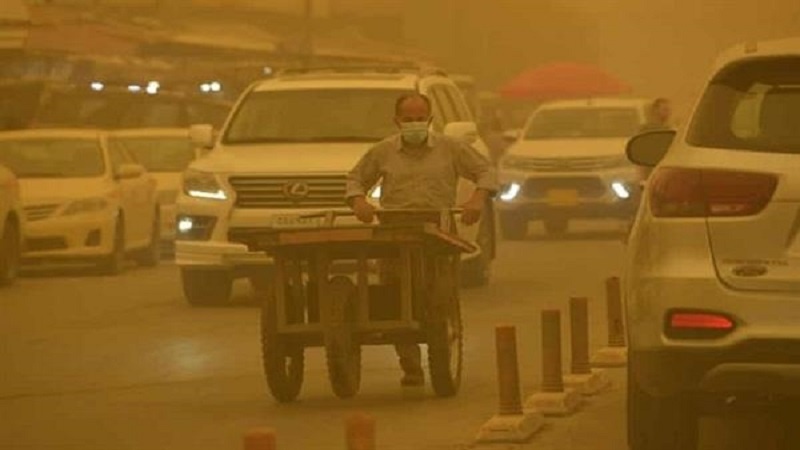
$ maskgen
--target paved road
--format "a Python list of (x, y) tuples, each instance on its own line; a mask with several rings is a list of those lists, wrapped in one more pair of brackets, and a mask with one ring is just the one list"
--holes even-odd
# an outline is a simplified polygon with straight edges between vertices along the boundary
[[(437, 399), (429, 393), (409, 395), (400, 390), (394, 353), (386, 347), (365, 350), (362, 392), (356, 399), (344, 401), (334, 398), (328, 386), (321, 352), (312, 350), (307, 357), (306, 383), (299, 403), (279, 406), (267, 396), (261, 371), (258, 341), (258, 311), (247, 303), (251, 295), (246, 284), (239, 287), (234, 307), (192, 309), (181, 300), (175, 267), (168, 264), (155, 269), (133, 269), (118, 278), (82, 276), (73, 272), (33, 274), (11, 289), (0, 292), (0, 449), (29, 450), (218, 450), (239, 448), (242, 431), (254, 426), (270, 426), (278, 429), (280, 449), (342, 449), (342, 419), (353, 410), (374, 413), (379, 423), (379, 449), (468, 449), (479, 426), (493, 414), (496, 402), (493, 327), (497, 324), (517, 324), (523, 389), (527, 395), (537, 388), (539, 376), (538, 312), (543, 308), (564, 308), (571, 295), (590, 296), (593, 346), (604, 344), (603, 279), (619, 273), (624, 248), (611, 234), (589, 230), (562, 240), (548, 240), (535, 233), (526, 243), (503, 243), (492, 286), (464, 292), (463, 304), (467, 332), (466, 371), (461, 394), (454, 399)], [(587, 449), (624, 449), (624, 374), (612, 371), (614, 389), (590, 401), (577, 416), (553, 421), (528, 445), (486, 448)]]

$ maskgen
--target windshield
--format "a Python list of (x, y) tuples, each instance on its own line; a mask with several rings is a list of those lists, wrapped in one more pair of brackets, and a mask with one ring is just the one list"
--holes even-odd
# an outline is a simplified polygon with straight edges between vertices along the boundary
[(593, 138), (622, 138), (629, 137), (635, 134), (641, 125), (640, 117), (637, 110), (632, 108), (571, 108), (569, 109), (547, 109), (536, 112), (532, 118), (525, 133), (525, 140), (554, 139)]
[(93, 139), (62, 139), (55, 139), (0, 140), (0, 164), (10, 168), (19, 178), (60, 177), (66, 178), (77, 177), (94, 177), (102, 175), (105, 170), (105, 165), (102, 151), (97, 140)]
[(141, 164), (150, 172), (181, 172), (186, 169), (196, 156), (191, 142), (188, 137), (128, 137), (124, 138), (113, 138), (109, 144), (123, 147)]
[(800, 127), (797, 119), (800, 115), (800, 58), (770, 58), (733, 66), (720, 73), (710, 84), (700, 104), (688, 136), (688, 141), (695, 146), (781, 153), (800, 153)]
[(229, 144), (267, 142), (347, 142), (356, 141), (373, 142), (378, 141), (396, 132), (396, 128), (392, 120), (395, 100), (404, 92), (398, 90), (352, 89), (333, 89), (329, 90), (301, 90), (262, 92), (255, 92), (248, 97), (236, 113), (225, 137), (225, 142)]

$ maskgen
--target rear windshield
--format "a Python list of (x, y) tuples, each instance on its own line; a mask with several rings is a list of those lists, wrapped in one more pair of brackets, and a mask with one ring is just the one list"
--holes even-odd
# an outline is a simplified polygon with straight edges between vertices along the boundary
[(778, 153), (800, 153), (800, 57), (782, 57), (758, 59), (733, 65), (721, 71), (710, 83), (699, 105), (688, 134), (688, 142), (695, 146)]
[(54, 127), (109, 128), (174, 127), (183, 127), (187, 125), (181, 102), (177, 99), (153, 97), (140, 94), (81, 92), (54, 92), (46, 98), (40, 110), (40, 115), (36, 120), (37, 127)]
[(0, 164), (9, 168), (20, 178), (60, 178), (93, 177), (101, 176), (105, 170), (105, 163), (98, 139), (46, 139), (5, 140), (0, 140)]
[(110, 139), (110, 145), (116, 145), (124, 148), (141, 164), (150, 172), (183, 172), (195, 158), (195, 152), (188, 137), (118, 137)]
[(629, 137), (636, 134), (641, 125), (640, 116), (637, 109), (631, 108), (570, 108), (566, 109), (546, 109), (536, 112), (532, 118), (525, 133), (525, 140), (591, 138), (606, 138)]

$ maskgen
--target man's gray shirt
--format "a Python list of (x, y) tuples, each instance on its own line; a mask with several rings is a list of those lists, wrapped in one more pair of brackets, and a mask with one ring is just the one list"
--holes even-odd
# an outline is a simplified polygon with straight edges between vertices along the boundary
[(409, 148), (405, 147), (399, 134), (388, 138), (372, 147), (361, 159), (348, 175), (346, 196), (348, 200), (354, 197), (368, 195), (369, 191), (380, 181), (381, 185), (381, 206), (388, 209), (424, 208), (441, 209), (455, 206), (459, 178), (465, 178), (476, 184), (478, 188), (493, 192), (497, 192), (497, 175), (489, 160), (469, 145), (437, 133), (431, 133), (426, 145), (420, 148)]

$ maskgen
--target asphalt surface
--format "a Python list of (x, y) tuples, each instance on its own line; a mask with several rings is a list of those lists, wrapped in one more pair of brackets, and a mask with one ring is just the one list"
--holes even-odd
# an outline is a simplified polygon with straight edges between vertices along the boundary
[[(378, 420), (378, 449), (588, 449), (616, 450), (625, 448), (624, 370), (616, 369), (607, 372), (614, 382), (612, 389), (587, 401), (577, 415), (551, 420), (531, 442), (521, 445), (475, 445), (473, 440), (480, 426), (496, 412), (494, 325), (516, 324), (523, 396), (533, 393), (539, 384), (540, 364), (539, 312), (546, 308), (566, 308), (570, 296), (589, 296), (593, 351), (605, 344), (604, 279), (620, 273), (624, 249), (616, 234), (617, 225), (601, 228), (593, 225), (563, 239), (547, 239), (535, 227), (526, 242), (503, 243), (490, 287), (463, 291), (462, 301), (466, 332), (464, 381), (458, 397), (440, 400), (428, 392), (402, 391), (395, 356), (390, 347), (369, 347), (364, 352), (361, 394), (347, 402), (334, 397), (327, 381), (322, 351), (316, 349), (307, 351), (306, 381), (299, 402), (282, 406), (268, 396), (261, 369), (258, 315), (247, 284), (238, 285), (233, 305), (222, 308), (191, 308), (181, 299), (176, 266), (166, 263), (155, 269), (132, 268), (120, 277), (88, 276), (72, 270), (32, 271), (15, 286), (0, 293), (0, 450), (217, 450), (241, 448), (241, 435), (251, 427), (268, 426), (277, 430), (279, 449), (343, 449), (343, 420), (354, 411), (370, 413)], [(710, 421), (704, 426), (703, 449), (750, 448), (769, 449), (774, 429), (755, 417), (735, 418), (733, 424)]]

